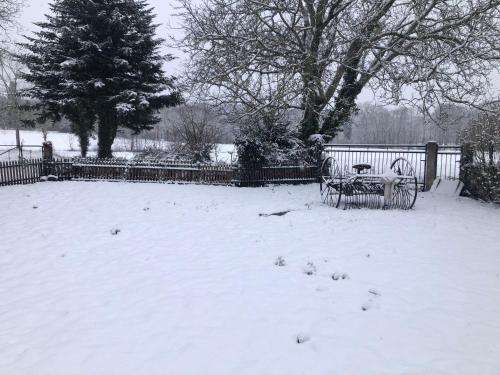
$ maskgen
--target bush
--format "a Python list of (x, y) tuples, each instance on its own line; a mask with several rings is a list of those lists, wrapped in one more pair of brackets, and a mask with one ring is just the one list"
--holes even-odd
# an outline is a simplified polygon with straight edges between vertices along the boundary
[(464, 194), (486, 201), (495, 202), (500, 202), (500, 110), (498, 107), (495, 111), (481, 114), (478, 118), (471, 122), (467, 128), (462, 132), (461, 137), (464, 146), (464, 150), (462, 156), (461, 175), (461, 179), (465, 186)]
[(488, 202), (495, 202), (500, 203), (500, 163), (492, 165), (487, 165), (483, 163), (469, 163), (462, 166), (463, 179), (464, 185), (465, 183), (464, 195), (470, 196)]
[(260, 167), (272, 164), (301, 164), (309, 162), (306, 148), (288, 122), (276, 119), (271, 116), (260, 116), (260, 117), (247, 120), (241, 127), (239, 136), (236, 137), (235, 143), (238, 155), (240, 165), (247, 167)]

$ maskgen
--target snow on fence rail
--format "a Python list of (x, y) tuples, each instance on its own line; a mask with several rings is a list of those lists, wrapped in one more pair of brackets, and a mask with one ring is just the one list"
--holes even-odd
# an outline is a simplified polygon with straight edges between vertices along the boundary
[(234, 181), (237, 186), (262, 186), (268, 184), (281, 184), (308, 183), (316, 182), (318, 179), (318, 169), (316, 166), (304, 165), (300, 166), (294, 165), (277, 165), (272, 166), (249, 168), (236, 168), (234, 171)]
[(141, 161), (129, 161), (114, 159), (93, 159), (75, 160), (63, 159), (53, 161), (48, 164), (49, 168), (53, 168), (53, 173), (63, 179), (104, 180), (138, 181), (149, 182), (187, 182), (244, 186), (258, 186), (271, 183), (275, 184), (282, 183), (301, 183), (314, 182), (317, 177), (317, 167), (283, 166), (279, 165), (256, 168), (239, 168), (224, 164), (205, 164), (163, 160)]
[(152, 182), (188, 182), (218, 184), (223, 184), (228, 185), (232, 183), (233, 171), (231, 167), (226, 165), (211, 165), (188, 163), (184, 162), (163, 160), (153, 161), (131, 161), (116, 159), (57, 159), (46, 163), (49, 174), (57, 175), (61, 180), (94, 180)]
[(49, 161), (37, 160), (5, 162), (0, 165), (5, 167), (0, 168), (0, 185), (9, 185), (38, 182), (41, 176), (55, 175), (58, 180), (97, 180), (143, 182), (171, 182), (245, 186), (262, 186), (268, 184), (290, 184), (314, 182), (317, 178), (317, 168), (312, 166), (285, 166), (279, 165), (256, 168), (239, 168), (224, 164), (199, 164), (165, 160), (151, 161), (131, 161), (116, 159), (53, 159)]

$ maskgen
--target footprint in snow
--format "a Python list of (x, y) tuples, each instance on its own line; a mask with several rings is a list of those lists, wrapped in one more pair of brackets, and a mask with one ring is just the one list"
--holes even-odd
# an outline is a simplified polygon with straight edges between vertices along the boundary
[(305, 333), (300, 333), (302, 334), (298, 334), (296, 338), (296, 343), (298, 344), (302, 344), (307, 342), (311, 340), (311, 336), (310, 335)]
[(279, 267), (283, 267), (286, 266), (286, 262), (284, 258), (280, 256), (275, 260), (275, 263), (274, 264)]
[(343, 280), (349, 280), (350, 278), (348, 274), (344, 273), (334, 273), (332, 276), (332, 280), (336, 281)]
[(362, 311), (366, 311), (370, 310), (374, 308), (378, 308), (379, 306), (377, 300), (381, 297), (381, 293), (377, 290), (375, 289), (371, 289), (367, 292), (373, 296), (373, 297), (369, 299), (367, 303), (363, 304), (361, 307)]
[(308, 262), (306, 266), (304, 268), (304, 273), (309, 276), (315, 275), (317, 271), (316, 267), (313, 262)]

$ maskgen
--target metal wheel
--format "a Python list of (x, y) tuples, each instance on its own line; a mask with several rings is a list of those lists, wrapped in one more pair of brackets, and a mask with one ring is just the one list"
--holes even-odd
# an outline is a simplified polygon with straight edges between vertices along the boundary
[(418, 188), (418, 181), (412, 164), (405, 158), (396, 158), (391, 165), (391, 170), (399, 176), (405, 176), (399, 180), (394, 187), (393, 196), (391, 206), (407, 210), (413, 208), (416, 201)]
[(322, 200), (324, 203), (337, 208), (340, 203), (342, 192), (342, 177), (340, 168), (336, 160), (332, 157), (328, 157), (323, 161), (320, 172), (320, 188)]

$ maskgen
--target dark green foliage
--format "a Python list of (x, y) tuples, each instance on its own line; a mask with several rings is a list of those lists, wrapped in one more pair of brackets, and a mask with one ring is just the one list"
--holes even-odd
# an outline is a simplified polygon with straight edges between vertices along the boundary
[(464, 195), (468, 195), (472, 197), (480, 199), (487, 202), (495, 202), (500, 203), (500, 164), (496, 165), (488, 165), (476, 162), (477, 163), (472, 163), (463, 165), (461, 170), (465, 186)]
[(240, 165), (247, 167), (258, 167), (273, 164), (279, 164), (302, 163), (307, 160), (307, 153), (303, 143), (287, 122), (272, 117), (261, 117), (248, 120), (241, 128), (240, 134), (235, 141)]
[(493, 111), (480, 114), (461, 134), (461, 138), (464, 143), (462, 148), (461, 171), (461, 179), (465, 187), (464, 191), (466, 195), (481, 199), (485, 201), (491, 201), (500, 203), (500, 109), (496, 107)]
[(83, 141), (93, 132), (96, 119), (98, 125), (99, 157), (110, 157), (112, 145), (119, 127), (131, 129), (135, 133), (150, 129), (160, 120), (156, 113), (159, 108), (178, 104), (181, 98), (174, 86), (174, 79), (165, 77), (162, 66), (167, 57), (160, 56), (159, 47), (164, 40), (155, 37), (156, 27), (152, 10), (144, 0), (56, 0), (50, 6), (52, 14), (46, 17), (46, 21), (38, 24), (40, 29), (25, 45), (29, 52), (22, 57), (29, 70), (24, 78), (35, 86), (25, 92), (28, 96), (40, 100), (41, 118), (57, 119), (63, 115), (73, 123), (73, 129)]
[(242, 136), (243, 137), (238, 137), (235, 141), (236, 148), (237, 148), (239, 164), (243, 166), (250, 167), (256, 167), (265, 166), (267, 163), (265, 148), (264, 144), (258, 139), (247, 138)]

